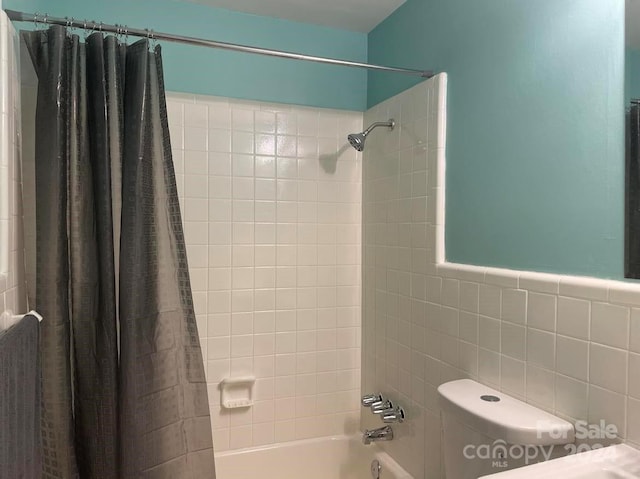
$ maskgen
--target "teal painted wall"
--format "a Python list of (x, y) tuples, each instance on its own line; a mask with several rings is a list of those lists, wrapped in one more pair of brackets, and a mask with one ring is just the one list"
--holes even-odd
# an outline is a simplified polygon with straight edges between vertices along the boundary
[[(410, 0), (369, 34), (369, 61), (445, 71), (449, 74), (446, 207), (446, 255), (448, 261), (510, 268), (620, 278), (623, 273), (624, 171), (624, 0)], [(370, 107), (416, 83), (414, 79), (370, 72), (368, 102)]]
[[(316, 55), (363, 61), (367, 58), (367, 34), (229, 11), (176, 0), (63, 0), (4, 0), (3, 8), (43, 13), (55, 16), (94, 19), (108, 23), (126, 24), (138, 28), (150, 28), (159, 31)], [(167, 90), (249, 99), (362, 111), (366, 108), (366, 86), (367, 76), (364, 70), (303, 62), (175, 44), (163, 43), (163, 57)]]

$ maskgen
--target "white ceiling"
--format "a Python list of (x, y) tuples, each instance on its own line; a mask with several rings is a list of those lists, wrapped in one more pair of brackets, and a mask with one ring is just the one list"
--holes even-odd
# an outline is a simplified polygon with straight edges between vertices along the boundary
[(286, 19), (301, 22), (335, 27), (341, 29), (363, 32), (367, 33), (405, 2), (405, 0), (186, 0), (194, 3), (259, 15)]
[(625, 15), (626, 19), (626, 24), (625, 28), (626, 34), (626, 45), (635, 49), (640, 50), (640, 0), (626, 0), (626, 11)]

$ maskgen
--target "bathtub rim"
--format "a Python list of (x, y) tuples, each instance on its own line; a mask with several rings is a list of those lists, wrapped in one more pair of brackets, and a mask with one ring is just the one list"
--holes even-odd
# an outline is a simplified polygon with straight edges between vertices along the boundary
[(233, 449), (214, 453), (215, 457), (224, 457), (243, 454), (253, 452), (266, 451), (274, 449), (278, 449), (284, 447), (290, 447), (296, 445), (307, 445), (330, 441), (330, 442), (347, 441), (351, 440), (357, 437), (356, 435), (334, 435), (332, 436), (326, 436), (314, 438), (303, 439), (273, 443), (263, 445), (246, 447), (247, 448)]
[(256, 452), (263, 452), (272, 450), (297, 446), (304, 446), (328, 442), (334, 443), (339, 442), (356, 442), (362, 447), (371, 450), (373, 457), (381, 463), (382, 467), (390, 472), (398, 479), (414, 479), (391, 455), (382, 449), (378, 444), (374, 443), (367, 445), (362, 444), (361, 436), (358, 434), (353, 435), (336, 435), (282, 442), (224, 451), (214, 454), (215, 459), (228, 457), (239, 456)]

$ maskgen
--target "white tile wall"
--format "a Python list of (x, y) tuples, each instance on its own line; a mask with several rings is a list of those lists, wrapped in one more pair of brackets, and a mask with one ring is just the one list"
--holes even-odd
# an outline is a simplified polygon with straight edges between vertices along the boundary
[[(17, 46), (17, 34), (4, 12), (0, 11), (0, 96), (1, 100), (0, 105), (0, 312), (10, 311), (16, 314), (26, 312), (24, 268), (24, 251), (22, 229), (20, 149), (20, 90)], [(0, 323), (0, 329), (4, 326)]]
[[(356, 431), (359, 423), (360, 356), (361, 158), (345, 141), (348, 133), (362, 130), (362, 113), (328, 110), (169, 93), (168, 100), (169, 120), (199, 329), (206, 361), (216, 451)], [(256, 375), (255, 405), (249, 410), (221, 410), (218, 382), (227, 376)]]
[[(363, 277), (363, 391), (382, 391), (408, 408), (409, 420), (394, 428), (398, 439), (382, 445), (417, 478), (442, 478), (439, 410), (436, 387), (449, 380), (470, 377), (568, 419), (615, 423), (622, 439), (640, 447), (640, 325), (640, 286), (632, 283), (444, 263), (444, 159), (446, 75), (440, 75), (374, 107), (365, 113), (365, 123), (395, 117), (400, 126), (392, 133), (371, 135), (364, 154), (363, 209), (364, 236)], [(366, 410), (362, 414), (363, 427), (376, 427), (380, 425)]]
[[(434, 274), (436, 229), (443, 226), (437, 223), (435, 198), (439, 187), (436, 164), (438, 151), (438, 104), (439, 92), (445, 95), (446, 75), (422, 83), (380, 104), (365, 113), (365, 124), (395, 118), (397, 127), (391, 132), (378, 130), (368, 138), (364, 158), (363, 181), (363, 392), (382, 392), (406, 408), (407, 422), (393, 426), (396, 438), (382, 446), (416, 478), (435, 477), (439, 472), (439, 414), (435, 387), (441, 382), (443, 360), (476, 374), (479, 368), (488, 371), (494, 361), (490, 349), (499, 348), (500, 289), (496, 287), (469, 281), (463, 282)], [(380, 421), (364, 409), (362, 415), (363, 427), (380, 427)], [(487, 347), (487, 360), (479, 361), (479, 341)]]
[(22, 207), (25, 259), (26, 293), (28, 304), (35, 306), (36, 267), (36, 214), (35, 163), (35, 125), (38, 81), (25, 41), (20, 41), (20, 58), (23, 59), (20, 64), (21, 100), (21, 123), (22, 139), (21, 152), (22, 190), (23, 200)]

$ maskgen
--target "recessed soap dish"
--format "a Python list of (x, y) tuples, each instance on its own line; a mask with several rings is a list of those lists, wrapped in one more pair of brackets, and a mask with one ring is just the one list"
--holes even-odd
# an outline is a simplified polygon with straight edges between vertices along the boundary
[(228, 409), (249, 407), (253, 405), (253, 388), (256, 378), (252, 376), (242, 376), (244, 377), (225, 378), (220, 382), (221, 398), (221, 404), (224, 408)]

